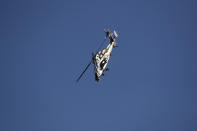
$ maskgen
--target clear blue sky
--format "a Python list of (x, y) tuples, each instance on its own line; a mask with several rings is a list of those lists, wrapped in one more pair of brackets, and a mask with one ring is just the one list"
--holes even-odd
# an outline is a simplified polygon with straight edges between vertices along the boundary
[[(197, 9), (195, 0), (139, 0), (117, 1), (113, 0), (109, 1), (103, 0), (94, 1), (57, 0), (50, 1), (44, 0), (4, 0), (0, 2), (0, 97), (0, 131), (59, 131), (197, 131), (197, 125), (197, 35)], [(118, 29), (119, 36), (118, 41), (119, 48), (115, 48), (112, 54), (109, 65), (111, 69), (99, 83), (94, 82), (93, 67), (90, 68), (78, 84), (74, 82), (90, 60), (91, 52), (96, 50), (100, 41), (102, 41), (104, 36), (103, 29), (112, 24), (116, 24)]]

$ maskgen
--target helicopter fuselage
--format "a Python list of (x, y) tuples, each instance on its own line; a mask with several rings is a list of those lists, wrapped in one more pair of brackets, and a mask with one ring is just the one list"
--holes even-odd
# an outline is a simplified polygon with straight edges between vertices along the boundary
[(99, 81), (100, 77), (105, 74), (103, 74), (106, 69), (106, 67), (110, 58), (112, 51), (113, 47), (115, 46), (116, 42), (114, 41), (115, 42), (109, 43), (107, 47), (101, 51), (98, 52), (93, 58), (94, 70), (95, 76), (95, 80), (98, 81)]

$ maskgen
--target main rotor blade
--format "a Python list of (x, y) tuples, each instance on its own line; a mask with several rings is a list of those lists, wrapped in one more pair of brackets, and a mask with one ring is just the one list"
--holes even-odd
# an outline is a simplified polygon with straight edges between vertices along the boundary
[(92, 62), (91, 60), (90, 62), (86, 67), (85, 69), (80, 75), (77, 79), (76, 82), (78, 82), (86, 71), (91, 64)]

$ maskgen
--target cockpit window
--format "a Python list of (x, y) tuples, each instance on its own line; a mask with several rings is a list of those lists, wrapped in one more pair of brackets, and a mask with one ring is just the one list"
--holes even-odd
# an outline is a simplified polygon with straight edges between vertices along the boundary
[(105, 58), (101, 61), (100, 66), (101, 70), (103, 70), (103, 68), (107, 62), (107, 59)]
[(99, 56), (100, 60), (101, 59), (103, 55), (101, 53)]

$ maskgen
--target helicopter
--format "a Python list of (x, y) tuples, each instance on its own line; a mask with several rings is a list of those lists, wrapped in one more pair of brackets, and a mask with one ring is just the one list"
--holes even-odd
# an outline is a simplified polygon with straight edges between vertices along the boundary
[[(107, 71), (109, 71), (109, 68), (106, 68), (107, 65), (109, 61), (110, 57), (112, 53), (112, 49), (116, 47), (118, 47), (117, 44), (116, 39), (118, 36), (117, 32), (115, 30), (112, 32), (108, 29), (104, 29), (105, 35), (106, 35), (103, 42), (102, 42), (100, 47), (99, 48), (96, 54), (92, 53), (92, 58), (88, 65), (86, 67), (77, 79), (76, 82), (78, 82), (89, 67), (92, 63), (94, 65), (94, 69), (95, 81), (99, 82), (101, 76), (104, 76), (104, 72)], [(101, 46), (103, 45), (107, 38), (109, 39), (109, 43), (107, 47), (102, 50), (100, 50)]]

